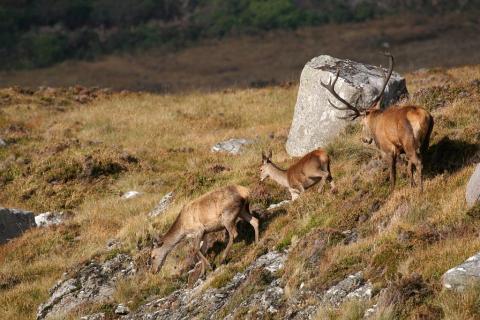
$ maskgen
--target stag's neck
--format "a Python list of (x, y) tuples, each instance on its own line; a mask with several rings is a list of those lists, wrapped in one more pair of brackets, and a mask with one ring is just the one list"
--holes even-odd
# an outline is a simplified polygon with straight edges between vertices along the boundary
[(282, 169), (275, 165), (276, 164), (271, 163), (269, 167), (268, 166), (269, 174), (270, 178), (279, 184), (283, 186), (288, 188), (289, 186), (287, 174), (287, 170)]
[[(180, 216), (175, 220), (175, 221), (168, 231), (166, 232), (162, 238), (162, 245), (168, 247), (175, 245), (179, 240), (185, 236), (185, 230), (181, 226), (180, 220)], [(179, 214), (181, 215), (182, 213)]]

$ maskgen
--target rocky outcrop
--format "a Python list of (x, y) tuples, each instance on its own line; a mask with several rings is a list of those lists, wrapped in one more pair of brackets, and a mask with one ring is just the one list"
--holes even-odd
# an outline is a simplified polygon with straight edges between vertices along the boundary
[(72, 275), (60, 281), (50, 290), (51, 296), (47, 302), (39, 306), (37, 314), (37, 319), (47, 319), (51, 317), (56, 317), (58, 318), (83, 304), (100, 302), (109, 300), (113, 294), (116, 282), (121, 279), (132, 275), (137, 272), (131, 257), (125, 254), (119, 254), (113, 258), (102, 263), (97, 261), (91, 261), (80, 268)]
[(155, 217), (166, 211), (173, 200), (174, 196), (174, 195), (173, 191), (164, 195), (162, 198), (152, 211), (151, 211), (147, 214), (151, 217)]
[(469, 287), (480, 283), (480, 253), (477, 254), (469, 258), (461, 264), (449, 270), (443, 275), (442, 280), (443, 286), (448, 289), (454, 289), (452, 290), (462, 291)]
[(231, 139), (217, 143), (211, 149), (212, 152), (224, 152), (235, 155), (239, 154), (242, 150), (244, 145), (252, 144), (253, 142), (252, 140), (244, 139)]
[(4, 243), (13, 238), (17, 237), (30, 228), (35, 227), (36, 225), (34, 215), (32, 212), (14, 209), (0, 208), (0, 244)]
[(475, 204), (480, 202), (480, 162), (476, 167), (474, 172), (470, 178), (466, 188), (466, 199), (467, 205), (472, 208)]
[(249, 281), (250, 277), (256, 272), (265, 272), (271, 280), (262, 290), (248, 297), (248, 301), (246, 300), (239, 304), (233, 306), (226, 318), (228, 319), (232, 318), (238, 308), (242, 308), (242, 304), (255, 305), (256, 313), (275, 313), (283, 300), (283, 289), (278, 278), (275, 275), (278, 270), (282, 269), (286, 258), (286, 253), (282, 252), (272, 251), (258, 258), (242, 272), (237, 273), (227, 284), (219, 288), (208, 288), (208, 282), (198, 281), (196, 286), (192, 289), (179, 289), (166, 297), (155, 299), (141, 307), (135, 312), (121, 318), (127, 320), (141, 319), (148, 320), (167, 320), (202, 318), (215, 319), (220, 317), (220, 311), (228, 302), (240, 287)]
[[(342, 60), (326, 55), (322, 55), (311, 60), (306, 64), (302, 72), (295, 110), (286, 146), (287, 153), (292, 156), (301, 156), (316, 148), (325, 146), (347, 125), (347, 121), (338, 119), (338, 116), (344, 116), (343, 112), (332, 108), (328, 102), (328, 98), (335, 102), (327, 90), (320, 85), (322, 81), (326, 83), (335, 76), (337, 70), (340, 70), (340, 75), (335, 88), (340, 96), (353, 104), (360, 95), (359, 106), (364, 108), (378, 94), (384, 80), (385, 70), (370, 65), (358, 63), (350, 60)], [(394, 72), (386, 88), (384, 99), (384, 105), (388, 106), (407, 94), (405, 79), (398, 74)]]
[(334, 306), (338, 306), (342, 303), (347, 300), (355, 299), (360, 300), (369, 300), (372, 296), (373, 285), (369, 282), (365, 282), (362, 272), (357, 272), (357, 273), (350, 275), (336, 285), (329, 288), (326, 292), (323, 297), (323, 302), (330, 304)]

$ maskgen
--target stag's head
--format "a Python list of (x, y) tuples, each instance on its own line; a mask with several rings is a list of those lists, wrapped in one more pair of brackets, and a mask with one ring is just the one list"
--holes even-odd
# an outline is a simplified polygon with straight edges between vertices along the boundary
[(329, 91), (337, 100), (341, 102), (344, 106), (340, 107), (337, 106), (329, 100), (328, 101), (331, 106), (335, 109), (343, 111), (346, 111), (346, 115), (338, 118), (352, 121), (358, 118), (361, 118), (362, 128), (362, 142), (369, 144), (373, 142), (373, 134), (371, 130), (371, 121), (372, 115), (380, 113), (380, 105), (387, 85), (393, 70), (394, 58), (389, 52), (384, 54), (389, 57), (389, 68), (380, 92), (377, 97), (372, 100), (367, 108), (362, 108), (357, 105), (361, 97), (359, 95), (353, 105), (341, 97), (336, 93), (334, 88), (339, 76), (339, 72), (338, 69), (333, 82), (330, 78), (328, 84), (322, 82), (321, 85)]
[(262, 153), (262, 163), (260, 169), (260, 180), (263, 181), (267, 178), (269, 177), (269, 168), (271, 165), (272, 152), (270, 149), (268, 156), (263, 152)]

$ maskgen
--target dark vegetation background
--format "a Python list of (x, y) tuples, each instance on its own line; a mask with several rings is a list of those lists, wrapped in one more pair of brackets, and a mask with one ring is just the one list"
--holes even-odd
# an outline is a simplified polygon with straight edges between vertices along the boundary
[(164, 47), (170, 49), (177, 49), (194, 44), (199, 40), (241, 35), (253, 35), (275, 29), (295, 29), (300, 27), (365, 21), (388, 16), (413, 13), (429, 17), (455, 13), (460, 13), (473, 17), (478, 16), (480, 0), (388, 0), (384, 1), (364, 0), (246, 0), (229, 1), (212, 0), (0, 0), (0, 68), (4, 70), (9, 69), (24, 69), (44, 67), (69, 59), (93, 60), (102, 55), (111, 53), (139, 51), (155, 47)]

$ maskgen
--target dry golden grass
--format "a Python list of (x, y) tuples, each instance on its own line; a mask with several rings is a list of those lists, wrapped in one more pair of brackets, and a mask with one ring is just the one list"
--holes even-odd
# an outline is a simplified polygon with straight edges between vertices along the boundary
[[(32, 319), (39, 303), (47, 299), (49, 289), (64, 272), (93, 257), (107, 258), (110, 254), (104, 246), (109, 238), (119, 238), (123, 244), (121, 249), (141, 258), (142, 248), (150, 244), (152, 235), (164, 232), (172, 222), (182, 205), (208, 190), (231, 183), (254, 187), (262, 197), (253, 201), (262, 204), (287, 197), (286, 192), (269, 181), (264, 187), (257, 182), (261, 149), (273, 148), (275, 160), (285, 166), (292, 162), (283, 150), (293, 111), (297, 86), (219, 92), (166, 95), (124, 93), (101, 97), (87, 104), (67, 103), (57, 96), (43, 104), (45, 97), (20, 93), (14, 90), (0, 90), (0, 126), (10, 146), (0, 150), (2, 169), (0, 199), (6, 206), (38, 210), (70, 210), (75, 214), (65, 225), (46, 229), (31, 230), (23, 236), (0, 247), (0, 319)], [(480, 88), (474, 81), (480, 79), (480, 66), (444, 70), (433, 70), (407, 75), (412, 102), (426, 101), (436, 120), (426, 168), (425, 192), (421, 195), (409, 186), (402, 166), (397, 188), (392, 194), (388, 193), (387, 173), (379, 171), (362, 174), (359, 169), (377, 153), (360, 145), (358, 124), (351, 126), (328, 147), (332, 157), (332, 172), (339, 188), (339, 194), (307, 192), (295, 202), (265, 217), (261, 224), (261, 240), (257, 246), (247, 241), (235, 242), (228, 265), (222, 267), (209, 282), (211, 286), (220, 286), (259, 255), (269, 250), (302, 244), (309, 248), (311, 239), (324, 235), (330, 235), (317, 264), (312, 265), (302, 250), (292, 250), (284, 274), (287, 296), (294, 295), (302, 281), (309, 289), (322, 290), (352, 273), (362, 269), (377, 288), (388, 286), (399, 275), (420, 274), (434, 289), (427, 302), (453, 318), (478, 316), (475, 300), (441, 292), (439, 282), (444, 271), (480, 250), (478, 235), (479, 219), (468, 215), (463, 198), (465, 184), (472, 171), (480, 140)], [(176, 267), (188, 253), (189, 244), (183, 244), (171, 254), (160, 276), (142, 272), (133, 279), (122, 281), (113, 297), (115, 303), (132, 301), (133, 309), (153, 294), (164, 295), (185, 284), (186, 280)], [(232, 137), (243, 137), (256, 140), (241, 156), (214, 154), (209, 151), (214, 143)], [(152, 220), (146, 214), (167, 191), (176, 191), (175, 202), (166, 213)], [(332, 318), (355, 319), (367, 305), (349, 304), (343, 313), (325, 310)], [(361, 237), (357, 243), (344, 246), (340, 232), (355, 228)], [(424, 311), (416, 304), (406, 303), (400, 316), (407, 318)], [(138, 198), (122, 200), (119, 193), (134, 189), (144, 193)], [(433, 86), (446, 85), (461, 90), (447, 90), (448, 96), (437, 97)], [(111, 310), (112, 304), (85, 307), (72, 315), (98, 310)], [(252, 283), (239, 294), (238, 298), (259, 288)], [(218, 172), (211, 169), (215, 164), (231, 169)], [(360, 215), (367, 215), (367, 221), (358, 222)], [(448, 101), (438, 108), (438, 99)], [(138, 160), (131, 162), (125, 154)], [(407, 231), (408, 238), (399, 237)], [(403, 205), (404, 209), (394, 214)]]

